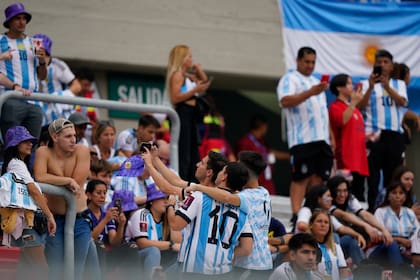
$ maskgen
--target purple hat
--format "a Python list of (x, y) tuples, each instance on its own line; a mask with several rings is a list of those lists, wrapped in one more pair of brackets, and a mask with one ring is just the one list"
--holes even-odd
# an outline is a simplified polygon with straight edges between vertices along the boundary
[(51, 55), (52, 40), (46, 35), (44, 34), (37, 34), (33, 35), (33, 38), (37, 38), (42, 40), (42, 47), (44, 48), (48, 55)]
[(132, 191), (120, 189), (121, 190), (116, 190), (113, 195), (112, 200), (109, 204), (107, 208), (110, 209), (108, 208), (114, 207), (114, 204), (117, 199), (121, 199), (122, 204), (122, 211), (124, 212), (129, 211), (136, 210), (139, 208), (134, 199), (134, 194)]
[(27, 140), (31, 140), (32, 143), (35, 144), (37, 143), (37, 139), (29, 133), (29, 131), (23, 126), (15, 126), (10, 128), (9, 128), (6, 133), (5, 140), (6, 144), (5, 149), (19, 145), (22, 142)]
[(10, 5), (5, 9), (5, 16), (6, 20), (4, 21), (3, 25), (5, 28), (9, 28), (9, 24), (8, 22), (14, 17), (20, 14), (25, 14), (27, 22), (28, 24), (33, 16), (30, 13), (26, 12), (23, 4), (18, 2)]
[(164, 193), (157, 187), (155, 183), (152, 183), (146, 187), (147, 194), (147, 198), (146, 202), (148, 202), (156, 200), (162, 198), (168, 197), (168, 195)]
[(117, 176), (137, 177), (143, 174), (145, 166), (144, 165), (144, 161), (141, 156), (141, 155), (138, 154), (130, 157), (124, 161), (121, 165), (120, 169), (116, 175)]

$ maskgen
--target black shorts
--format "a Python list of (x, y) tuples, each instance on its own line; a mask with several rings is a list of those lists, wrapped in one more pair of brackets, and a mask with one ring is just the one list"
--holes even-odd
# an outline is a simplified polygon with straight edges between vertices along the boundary
[(291, 157), (292, 177), (292, 181), (299, 181), (307, 178), (313, 175), (317, 175), (325, 181), (329, 178), (331, 174), (331, 170), (333, 163), (333, 153), (330, 146), (324, 141), (318, 141), (294, 146), (290, 150)]

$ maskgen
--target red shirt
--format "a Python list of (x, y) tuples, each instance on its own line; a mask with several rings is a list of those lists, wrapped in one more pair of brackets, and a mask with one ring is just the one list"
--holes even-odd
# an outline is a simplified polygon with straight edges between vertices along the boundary
[[(269, 149), (264, 140), (265, 139), (259, 139), (255, 138), (252, 134), (248, 133), (239, 140), (237, 144), (237, 153), (244, 150), (254, 151), (260, 153), (267, 163)], [(275, 195), (276, 191), (274, 183), (272, 179), (273, 173), (273, 169), (271, 164), (266, 167), (269, 168), (270, 174), (269, 178), (266, 177), (266, 170), (261, 173), (259, 177), (259, 184), (267, 189), (271, 195)]]
[(330, 104), (329, 113), (330, 122), (334, 135), (336, 144), (335, 157), (338, 169), (347, 169), (353, 172), (357, 172), (361, 175), (368, 176), (369, 174), (366, 147), (366, 141), (363, 116), (357, 108), (353, 110), (351, 118), (344, 126), (343, 121), (343, 115), (348, 106), (342, 100), (337, 100)]

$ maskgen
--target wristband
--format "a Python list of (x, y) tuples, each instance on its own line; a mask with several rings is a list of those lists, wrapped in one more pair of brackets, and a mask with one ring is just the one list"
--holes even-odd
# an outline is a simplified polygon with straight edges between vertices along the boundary
[(169, 208), (172, 207), (173, 207), (175, 211), (175, 205), (171, 204), (170, 204), (166, 206), (166, 210), (167, 212)]
[(172, 248), (174, 244), (174, 243), (171, 239), (169, 242), (169, 249), (173, 249)]

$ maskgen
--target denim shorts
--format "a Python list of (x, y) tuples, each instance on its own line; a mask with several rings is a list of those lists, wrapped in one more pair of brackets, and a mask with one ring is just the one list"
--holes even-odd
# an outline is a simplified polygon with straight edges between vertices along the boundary
[(11, 246), (24, 248), (27, 247), (44, 246), (45, 242), (46, 234), (42, 235), (38, 234), (35, 230), (30, 228), (27, 228), (23, 230), (22, 235), (20, 238), (16, 239), (12, 236), (11, 237)]

